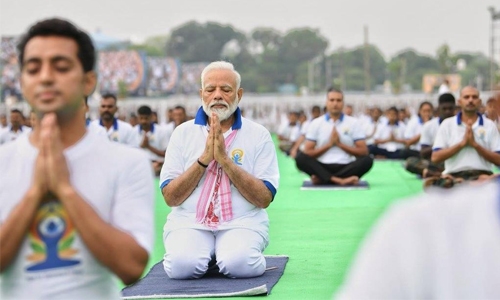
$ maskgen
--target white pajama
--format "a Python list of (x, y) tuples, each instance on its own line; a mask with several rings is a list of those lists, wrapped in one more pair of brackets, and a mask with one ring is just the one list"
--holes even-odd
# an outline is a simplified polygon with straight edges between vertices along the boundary
[(206, 273), (210, 261), (215, 258), (221, 273), (232, 278), (246, 278), (259, 276), (264, 273), (266, 266), (266, 262), (262, 253), (267, 243), (261, 235), (251, 230), (242, 228), (236, 229), (215, 231), (195, 229), (179, 229), (164, 235), (166, 253), (164, 257), (163, 265), (166, 272), (169, 277), (175, 279), (189, 279), (200, 278)]

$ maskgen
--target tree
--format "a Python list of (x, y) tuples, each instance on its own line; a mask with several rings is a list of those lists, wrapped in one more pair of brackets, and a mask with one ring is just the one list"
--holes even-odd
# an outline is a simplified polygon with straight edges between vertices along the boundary
[(449, 46), (446, 44), (444, 44), (438, 48), (436, 54), (436, 58), (439, 65), (439, 69), (441, 74), (448, 74), (452, 71), (452, 67), (453, 65)]
[[(342, 48), (333, 52), (329, 57), (332, 61), (333, 70), (332, 71), (333, 78), (337, 78), (336, 82), (341, 82), (342, 87), (348, 90), (365, 90), (364, 80), (364, 46), (361, 45), (351, 49), (346, 49)], [(385, 59), (378, 48), (374, 45), (369, 45), (370, 73), (371, 81), (373, 85), (381, 85), (385, 81), (387, 65)]]
[(151, 56), (159, 57), (165, 55), (166, 49), (166, 44), (169, 38), (169, 35), (158, 35), (160, 36), (155, 36), (147, 38), (142, 44), (134, 44), (129, 46), (128, 49), (129, 50), (143, 51), (146, 55)]
[(205, 24), (201, 24), (195, 21), (191, 21), (180, 26), (172, 31), (171, 36), (167, 43), (166, 49), (167, 55), (177, 57), (186, 62), (194, 62), (219, 60), (224, 46), (228, 42), (234, 39), (241, 39), (242, 34), (237, 31), (230, 25), (223, 25), (213, 22), (208, 22)]
[[(430, 56), (418, 53), (413, 49), (409, 48), (400, 52), (393, 57), (389, 63), (390, 67), (388, 67), (391, 82), (392, 82), (394, 88), (394, 84), (401, 85), (397, 88), (402, 88), (402, 84), (409, 84), (413, 90), (422, 90), (422, 79), (425, 74), (432, 74), (439, 73), (440, 69), (437, 60)], [(398, 66), (401, 62), (401, 60), (405, 62), (405, 68), (398, 71), (395, 71), (403, 66)], [(404, 82), (400, 81), (399, 76), (403, 76)], [(404, 71), (404, 74), (397, 72)]]
[(282, 35), (276, 30), (272, 28), (261, 27), (253, 30), (251, 34), (252, 40), (256, 42), (261, 46), (264, 51), (268, 49), (277, 49), (281, 45), (282, 41)]

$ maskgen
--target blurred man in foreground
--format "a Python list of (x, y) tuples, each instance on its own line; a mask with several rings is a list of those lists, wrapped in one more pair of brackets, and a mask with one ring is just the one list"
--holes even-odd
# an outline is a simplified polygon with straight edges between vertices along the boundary
[(142, 275), (152, 249), (153, 233), (153, 181), (151, 168), (145, 155), (138, 150), (110, 142), (86, 129), (85, 114), (85, 98), (91, 94), (96, 84), (97, 76), (94, 72), (95, 52), (90, 36), (67, 21), (59, 19), (50, 19), (35, 23), (22, 38), (18, 46), (22, 93), (38, 116), (33, 133), (0, 148), (0, 299), (120, 299), (116, 276), (126, 284), (132, 284)]

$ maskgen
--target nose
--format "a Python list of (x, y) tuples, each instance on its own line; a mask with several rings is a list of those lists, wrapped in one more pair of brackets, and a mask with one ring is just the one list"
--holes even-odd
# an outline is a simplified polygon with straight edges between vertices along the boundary
[(220, 89), (216, 89), (214, 93), (214, 98), (212, 99), (216, 100), (220, 100), (224, 99), (222, 97), (222, 93)]
[(40, 79), (42, 83), (43, 84), (48, 85), (53, 83), (54, 77), (53, 69), (47, 64), (43, 64), (40, 70)]

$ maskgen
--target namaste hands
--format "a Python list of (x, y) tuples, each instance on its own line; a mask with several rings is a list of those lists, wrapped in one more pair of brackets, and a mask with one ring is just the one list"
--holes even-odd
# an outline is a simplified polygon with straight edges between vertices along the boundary
[(210, 130), (207, 139), (204, 152), (199, 159), (201, 163), (207, 165), (214, 160), (219, 163), (221, 163), (228, 158), (225, 147), (225, 143), (220, 121), (216, 113), (212, 113), (210, 120)]

